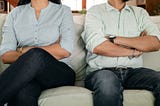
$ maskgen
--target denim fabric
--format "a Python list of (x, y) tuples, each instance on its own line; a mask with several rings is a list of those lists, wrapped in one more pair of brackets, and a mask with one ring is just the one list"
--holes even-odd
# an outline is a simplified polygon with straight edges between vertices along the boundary
[(19, 58), (19, 59), (8, 67), (0, 76), (0, 106), (3, 106), (4, 103), (9, 102), (8, 105), (11, 106), (38, 106), (38, 98), (41, 92), (42, 91), (46, 89), (62, 86), (69, 85), (74, 85), (75, 78), (75, 74), (74, 72), (69, 66), (62, 62), (58, 61), (52, 56), (47, 52), (43, 50), (38, 48), (35, 48), (30, 50)]
[(85, 82), (85, 87), (93, 91), (94, 106), (123, 106), (123, 90), (126, 89), (144, 89), (152, 91), (154, 95), (156, 98), (155, 102), (155, 106), (160, 106), (160, 73), (150, 69), (144, 68), (103, 68), (105, 69), (98, 70), (91, 73), (86, 77)]

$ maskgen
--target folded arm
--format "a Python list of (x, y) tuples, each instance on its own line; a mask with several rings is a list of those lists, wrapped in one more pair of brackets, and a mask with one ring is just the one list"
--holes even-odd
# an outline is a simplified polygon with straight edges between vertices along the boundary
[[(69, 57), (70, 55), (70, 53), (68, 51), (61, 47), (59, 43), (57, 43), (47, 46), (42, 46), (38, 47), (39, 49), (40, 48), (48, 52), (49, 53), (58, 60)], [(13, 51), (9, 51), (5, 53), (1, 56), (1, 58), (3, 62), (3, 63), (8, 64), (10, 64), (16, 61), (20, 56), (28, 51), (33, 48), (37, 48), (36, 47), (32, 46), (28, 46), (30, 47), (25, 47), (20, 51), (21, 48), (17, 48), (17, 50)]]
[(160, 43), (159, 39), (155, 36), (140, 36), (138, 37), (133, 37), (131, 38), (127, 37), (129, 38), (125, 37), (118, 37), (114, 40), (115, 42), (115, 44), (129, 47), (129, 48), (133, 48), (139, 50), (139, 51), (148, 52), (156, 51), (160, 49)]
[(132, 56), (130, 57), (135, 56), (133, 57), (141, 55), (143, 53), (139, 51), (134, 49), (125, 48), (112, 43), (110, 41), (106, 40), (106, 41), (95, 47), (93, 52), (96, 54), (105, 56), (116, 57), (121, 57), (130, 56), (128, 57)]

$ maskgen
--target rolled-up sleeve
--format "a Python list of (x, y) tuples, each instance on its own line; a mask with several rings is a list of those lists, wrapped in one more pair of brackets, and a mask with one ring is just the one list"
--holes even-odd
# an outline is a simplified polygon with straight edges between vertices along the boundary
[(152, 22), (149, 16), (149, 15), (146, 10), (142, 9), (141, 11), (141, 15), (139, 16), (141, 16), (140, 20), (141, 24), (141, 29), (147, 31), (147, 33), (148, 35), (157, 36), (157, 37), (160, 41), (160, 32), (157, 25)]
[(2, 29), (2, 41), (0, 49), (0, 55), (3, 55), (5, 52), (13, 50), (16, 50), (17, 45), (17, 41), (15, 36), (14, 27), (13, 23), (14, 23), (13, 15), (11, 12), (7, 17), (4, 25)]
[(86, 48), (89, 50), (87, 51), (93, 52), (94, 48), (99, 45), (105, 41), (106, 41), (105, 34), (104, 34), (102, 29), (103, 29), (102, 21), (96, 8), (93, 7), (87, 11), (87, 13), (85, 21), (85, 27), (83, 33), (81, 34), (82, 38), (84, 41), (86, 45)]
[(71, 11), (69, 7), (65, 7), (64, 10), (64, 14), (61, 25), (60, 26), (60, 33), (62, 37), (61, 38), (60, 43), (61, 47), (68, 51), (68, 52), (72, 53), (73, 49), (73, 45), (75, 34), (73, 19)]

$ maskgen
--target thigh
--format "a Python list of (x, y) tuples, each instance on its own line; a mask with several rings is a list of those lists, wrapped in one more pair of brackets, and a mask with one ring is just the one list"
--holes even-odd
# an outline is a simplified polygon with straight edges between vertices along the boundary
[(118, 89), (122, 87), (121, 85), (121, 81), (120, 80), (115, 73), (109, 70), (99, 70), (95, 71), (91, 73), (86, 77), (85, 82), (85, 87), (93, 91), (97, 88), (95, 87), (102, 87), (107, 90), (112, 90), (110, 89), (106, 89), (107, 87), (110, 88), (118, 88)]
[(87, 76), (85, 80), (85, 87), (93, 91), (93, 101), (95, 106), (122, 106), (123, 96), (122, 97), (123, 93), (122, 95), (123, 89), (123, 85), (122, 87), (121, 82), (120, 80), (114, 72), (107, 70), (100, 70), (96, 71)]
[(160, 73), (155, 71), (151, 69), (145, 68), (135, 68), (137, 69), (133, 69), (129, 71), (125, 82), (125, 88), (128, 89), (142, 89), (153, 90), (160, 82)]
[(52, 56), (52, 60), (51, 58), (49, 62), (49, 59), (45, 66), (45, 69), (36, 75), (35, 79), (39, 82), (44, 89), (48, 89), (49, 88), (62, 86), (69, 85), (74, 85), (75, 81), (75, 72), (66, 64), (62, 62), (55, 60)]
[(38, 98), (40, 95), (42, 90), (41, 89), (40, 85), (35, 81), (32, 81), (29, 83), (24, 87), (15, 95), (14, 94), (14, 98), (13, 96), (8, 103), (8, 106), (38, 106)]

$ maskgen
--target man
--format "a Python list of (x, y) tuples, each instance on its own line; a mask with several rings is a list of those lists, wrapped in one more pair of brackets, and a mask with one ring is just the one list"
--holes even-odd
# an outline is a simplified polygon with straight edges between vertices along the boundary
[(152, 23), (147, 12), (143, 9), (138, 7), (125, 5), (127, 0), (108, 0), (107, 3), (94, 6), (88, 10), (86, 17), (85, 28), (84, 32), (82, 33), (82, 37), (86, 45), (87, 51), (88, 49), (87, 60), (89, 66), (87, 70), (87, 76), (85, 80), (85, 86), (89, 89), (93, 91), (94, 106), (123, 106), (123, 97), (122, 93), (124, 89), (146, 89), (152, 91), (155, 97), (156, 97), (155, 106), (160, 106), (160, 73), (150, 69), (143, 68), (142, 57), (142, 53), (156, 51), (160, 49), (160, 33), (156, 25)]

